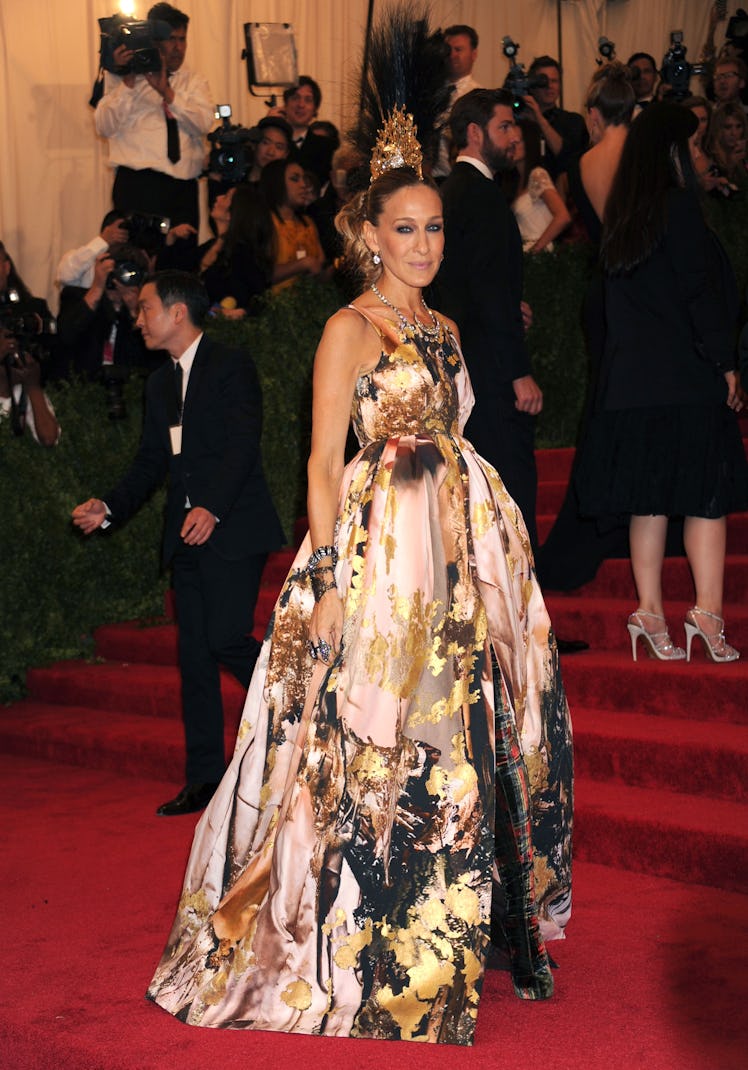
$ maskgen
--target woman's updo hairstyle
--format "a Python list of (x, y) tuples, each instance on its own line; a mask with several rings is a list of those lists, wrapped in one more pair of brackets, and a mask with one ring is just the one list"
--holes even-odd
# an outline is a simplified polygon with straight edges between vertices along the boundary
[(629, 68), (619, 61), (613, 61), (602, 66), (595, 72), (587, 94), (585, 105), (588, 111), (594, 107), (598, 110), (606, 126), (630, 125), (631, 120), (636, 101)]
[(372, 225), (377, 226), (388, 199), (402, 189), (415, 186), (426, 186), (438, 192), (436, 185), (429, 180), (422, 179), (414, 169), (409, 167), (401, 167), (386, 171), (345, 205), (335, 217), (335, 226), (343, 241), (343, 256), (347, 266), (368, 286), (382, 275), (382, 265), (374, 263), (372, 253), (363, 236), (363, 223), (368, 220)]

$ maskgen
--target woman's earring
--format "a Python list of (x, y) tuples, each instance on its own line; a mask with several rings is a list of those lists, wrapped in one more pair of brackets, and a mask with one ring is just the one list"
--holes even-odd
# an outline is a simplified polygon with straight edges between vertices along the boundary
[(379, 254), (375, 252), (375, 253), (372, 254), (372, 260), (374, 265), (378, 266), (381, 262), (381, 258)]

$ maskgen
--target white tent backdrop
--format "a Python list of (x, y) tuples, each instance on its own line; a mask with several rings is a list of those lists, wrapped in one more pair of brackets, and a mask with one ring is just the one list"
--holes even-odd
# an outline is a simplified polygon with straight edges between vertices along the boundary
[[(99, 35), (97, 19), (114, 13), (117, 0), (1, 0), (0, 27), (0, 235), (30, 288), (57, 306), (53, 271), (62, 252), (93, 238), (110, 203), (111, 173), (107, 166), (107, 145), (96, 137), (88, 100), (97, 69)], [(561, 55), (564, 69), (564, 106), (578, 110), (597, 55), (598, 37), (604, 34), (614, 42), (620, 59), (639, 49), (649, 51), (659, 61), (666, 50), (671, 30), (682, 29), (692, 63), (697, 61), (705, 37), (711, 0), (431, 0), (431, 23), (435, 28), (463, 22), (476, 27), (481, 43), (474, 74), (484, 86), (501, 85), (509, 67), (501, 52), (501, 37), (508, 34), (521, 45), (519, 58), (527, 66), (537, 54)], [(368, 9), (367, 0), (178, 0), (177, 6), (190, 15), (187, 65), (207, 75), (215, 101), (233, 105), (233, 121), (252, 126), (266, 111), (264, 100), (249, 96), (245, 64), (241, 57), (244, 22), (289, 22), (294, 29), (300, 72), (312, 74), (322, 86), (323, 100), (320, 115), (344, 129), (354, 119), (352, 105)], [(136, 17), (144, 18), (151, 0), (136, 0)], [(374, 0), (375, 15), (386, 8), (385, 0)], [(727, 10), (733, 14), (740, 1), (730, 0)], [(723, 39), (724, 24), (719, 24), (716, 43)]]

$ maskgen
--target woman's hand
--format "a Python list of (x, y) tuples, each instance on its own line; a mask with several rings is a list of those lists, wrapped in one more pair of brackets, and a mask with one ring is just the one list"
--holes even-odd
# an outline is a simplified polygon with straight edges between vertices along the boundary
[(323, 594), (321, 599), (316, 603), (310, 620), (309, 641), (317, 650), (317, 655), (325, 664), (329, 664), (337, 655), (340, 649), (342, 639), (343, 617), (343, 603), (336, 589), (331, 589)]
[(324, 264), (324, 256), (307, 255), (298, 262), (301, 266), (301, 273), (306, 273), (317, 277), (322, 271)]
[(171, 227), (166, 235), (165, 244), (170, 247), (178, 240), (184, 240), (193, 235), (197, 235), (197, 231), (194, 226), (186, 222)]
[(727, 405), (734, 411), (738, 412), (742, 410), (743, 404), (738, 389), (737, 375), (734, 371), (724, 372), (728, 388)]

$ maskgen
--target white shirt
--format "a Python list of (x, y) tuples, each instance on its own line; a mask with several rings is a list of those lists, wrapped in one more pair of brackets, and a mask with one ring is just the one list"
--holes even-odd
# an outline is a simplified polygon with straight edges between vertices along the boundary
[[(182, 403), (184, 404), (190, 372), (194, 361), (197, 349), (203, 336), (202, 331), (178, 359), (180, 365), (182, 369)], [(172, 357), (172, 363), (175, 367), (176, 361)]]
[(449, 114), (453, 105), (458, 99), (474, 89), (482, 88), (475, 80), (470, 73), (453, 83), (453, 90), (446, 113), (441, 117), (442, 131), (440, 137), (438, 155), (433, 171), (434, 178), (445, 177), (451, 172), (451, 165), (449, 160), (451, 139), (449, 135), (448, 124)]
[(494, 176), (488, 165), (483, 162), (483, 161), (471, 156), (465, 155), (459, 155), (455, 162), (457, 163), (462, 162), (471, 164), (473, 166), (482, 174), (487, 178), (493, 181)]
[[(541, 167), (536, 167), (530, 173), (526, 190), (516, 198), (512, 206), (512, 210), (517, 220), (525, 251), (532, 247), (545, 231), (553, 216), (542, 195), (549, 189), (554, 189), (554, 185), (547, 171)], [(553, 242), (549, 242), (545, 248), (549, 251), (553, 251)]]
[(95, 110), (95, 126), (98, 134), (109, 139), (109, 164), (113, 167), (121, 165), (137, 170), (150, 168), (180, 179), (193, 179), (199, 176), (203, 168), (206, 153), (205, 136), (214, 124), (214, 108), (207, 79), (182, 67), (169, 77), (175, 99), (167, 107), (178, 123), (181, 156), (177, 163), (172, 163), (167, 156), (167, 130), (163, 98), (149, 85), (144, 76), (137, 76), (133, 87), (129, 89), (120, 78), (106, 72), (107, 91)]
[(98, 235), (84, 246), (69, 251), (63, 254), (57, 268), (56, 279), (60, 287), (69, 286), (77, 286), (89, 289), (93, 281), (96, 258), (108, 249), (108, 243)]

